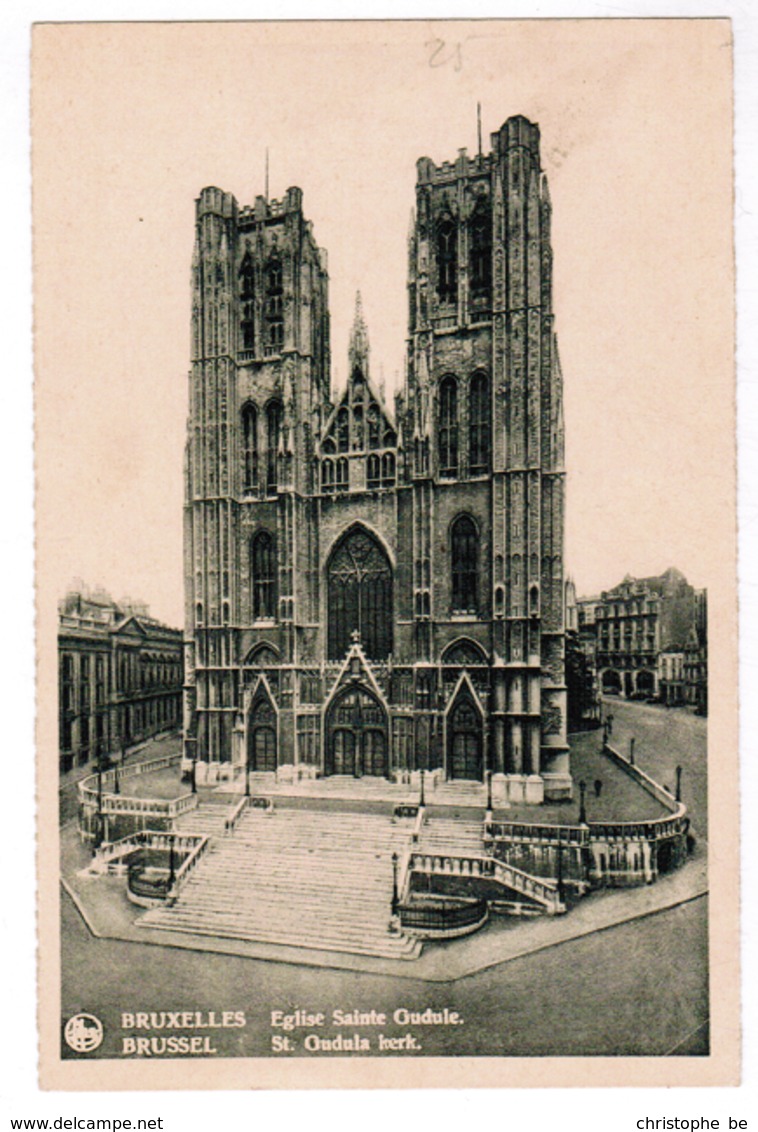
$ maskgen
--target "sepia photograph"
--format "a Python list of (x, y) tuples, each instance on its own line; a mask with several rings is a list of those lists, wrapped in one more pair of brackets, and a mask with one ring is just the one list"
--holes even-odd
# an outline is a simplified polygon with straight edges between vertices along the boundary
[(32, 42), (36, 473), (41, 1084), (54, 1089), (736, 1084), (739, 1073), (735, 411), (731, 26), (727, 19), (543, 20), (36, 24)]

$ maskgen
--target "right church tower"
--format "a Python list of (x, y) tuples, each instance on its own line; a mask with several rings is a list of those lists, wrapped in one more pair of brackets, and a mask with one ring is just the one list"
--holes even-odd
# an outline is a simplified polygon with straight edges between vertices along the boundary
[[(490, 664), (488, 758), (495, 798), (535, 802), (572, 796), (566, 728), (564, 588), (564, 439), (561, 378), (552, 305), (551, 207), (546, 178), (540, 167), (539, 128), (520, 115), (509, 119), (491, 139), (492, 153), (471, 158), (462, 149), (455, 161), (436, 165), (426, 157), (417, 162), (416, 206), (409, 242), (409, 329), (406, 384), (398, 403), (407, 482), (412, 486), (413, 643), (417, 673), (438, 664), (453, 640), (486, 650)], [(447, 716), (448, 775), (467, 778), (465, 741), (456, 742), (456, 719)], [(461, 767), (449, 766), (453, 750)]]

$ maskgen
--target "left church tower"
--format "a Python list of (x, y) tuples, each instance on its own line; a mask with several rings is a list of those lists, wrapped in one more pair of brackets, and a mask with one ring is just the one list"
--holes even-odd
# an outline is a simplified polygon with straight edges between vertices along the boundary
[(281, 202), (258, 196), (253, 206), (240, 208), (233, 195), (209, 186), (196, 201), (196, 227), (192, 271), (192, 328), (188, 426), (185, 466), (185, 701), (184, 708), (185, 764), (196, 760), (198, 779), (224, 777), (245, 758), (243, 717), (257, 658), (265, 655), (280, 668), (275, 710), (280, 759), (291, 763), (295, 740), (292, 675), (302, 653), (310, 654), (319, 617), (317, 524), (310, 512), (314, 504), (314, 447), (329, 408), (330, 364), (327, 263), (303, 214), (301, 189), (289, 188)]

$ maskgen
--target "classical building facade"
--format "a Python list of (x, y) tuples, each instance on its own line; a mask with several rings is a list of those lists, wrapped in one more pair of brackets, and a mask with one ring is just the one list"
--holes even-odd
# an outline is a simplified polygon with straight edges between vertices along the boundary
[(639, 579), (627, 575), (619, 585), (594, 597), (581, 599), (577, 602), (579, 635), (589, 644), (594, 640), (595, 659), (600, 687), (603, 692), (638, 698), (657, 698), (672, 706), (686, 701), (684, 659), (686, 643), (698, 640), (696, 626), (701, 624), (701, 634), (706, 632), (704, 614), (697, 611), (705, 609), (705, 591), (695, 590), (680, 571), (672, 567), (660, 575)]
[(564, 490), (562, 382), (554, 329), (549, 193), (540, 164), (538, 126), (515, 116), (492, 136), (492, 152), (436, 165), (426, 157), (417, 162), (416, 207), (409, 243), (409, 323), (405, 385), (389, 407), (371, 375), (368, 331), (358, 302), (350, 343), (347, 387), (335, 398), (331, 390), (327, 265), (295, 187), (280, 202), (258, 197), (251, 208), (217, 188), (205, 188), (197, 201), (192, 291), (192, 352), (186, 470), (185, 543), (185, 764), (194, 763), (198, 781), (229, 777), (245, 768), (299, 777), (337, 774), (399, 777), (422, 769), (443, 778), (482, 780), (491, 771), (495, 796), (536, 802), (570, 795), (564, 675)]
[(101, 589), (91, 593), (81, 587), (71, 590), (59, 604), (59, 759), (61, 773), (89, 764), (159, 733), (177, 729), (181, 723), (182, 675), (182, 633), (151, 618), (144, 604), (115, 601)]

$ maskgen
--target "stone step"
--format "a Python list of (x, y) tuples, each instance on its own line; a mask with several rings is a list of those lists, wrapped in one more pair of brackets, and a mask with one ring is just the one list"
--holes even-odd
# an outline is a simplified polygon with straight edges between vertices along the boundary
[(199, 923), (175, 924), (168, 922), (157, 922), (149, 925), (160, 930), (181, 931), (203, 936), (234, 938), (256, 942), (307, 948), (313, 950), (339, 952), (382, 958), (412, 960), (420, 955), (422, 947), (420, 940), (401, 937), (402, 942), (396, 943), (394, 937), (388, 934), (387, 940), (353, 941), (346, 944), (343, 938), (331, 938), (323, 934), (316, 938), (301, 938), (293, 933), (257, 928), (249, 933), (226, 928), (222, 932), (217, 925), (207, 926)]
[(155, 908), (138, 922), (164, 929), (387, 957), (414, 958), (422, 947), (416, 939), (388, 932), (392, 887), (391, 855), (407, 847), (411, 826), (399, 827), (388, 816), (292, 809), (266, 813), (255, 808), (245, 811), (232, 834), (221, 832), (226, 813), (209, 815), (200, 808), (183, 827), (213, 829), (210, 849), (192, 873), (172, 907)]

